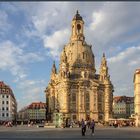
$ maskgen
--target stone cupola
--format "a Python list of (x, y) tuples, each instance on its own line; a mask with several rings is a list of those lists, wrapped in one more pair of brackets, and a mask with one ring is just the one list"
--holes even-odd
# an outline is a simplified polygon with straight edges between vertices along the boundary
[(77, 9), (77, 12), (72, 21), (72, 28), (71, 41), (82, 40), (84, 41), (85, 37), (84, 36), (84, 22)]

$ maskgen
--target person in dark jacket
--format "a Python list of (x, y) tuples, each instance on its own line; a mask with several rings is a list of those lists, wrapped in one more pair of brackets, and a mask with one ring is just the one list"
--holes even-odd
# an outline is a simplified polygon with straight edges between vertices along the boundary
[(85, 122), (82, 118), (81, 124), (82, 136), (85, 136), (86, 128)]
[(94, 135), (95, 124), (94, 119), (91, 121), (90, 127), (91, 131), (91, 135)]

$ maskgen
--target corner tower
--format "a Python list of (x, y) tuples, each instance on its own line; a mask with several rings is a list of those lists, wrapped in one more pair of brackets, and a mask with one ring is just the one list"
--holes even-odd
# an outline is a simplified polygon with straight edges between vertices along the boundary
[(104, 81), (107, 77), (109, 77), (108, 73), (108, 69), (107, 62), (105, 57), (105, 53), (103, 53), (103, 56), (101, 61), (100, 72), (100, 81)]

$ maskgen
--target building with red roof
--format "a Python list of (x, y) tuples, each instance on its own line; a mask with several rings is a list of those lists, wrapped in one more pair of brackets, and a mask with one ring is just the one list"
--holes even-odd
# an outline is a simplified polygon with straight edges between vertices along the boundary
[(34, 102), (29, 105), (25, 107), (18, 112), (18, 120), (23, 121), (27, 121), (40, 122), (46, 120), (46, 103), (40, 102)]
[(129, 118), (133, 113), (134, 115), (134, 97), (120, 96), (115, 96), (113, 99), (113, 117), (116, 118)]

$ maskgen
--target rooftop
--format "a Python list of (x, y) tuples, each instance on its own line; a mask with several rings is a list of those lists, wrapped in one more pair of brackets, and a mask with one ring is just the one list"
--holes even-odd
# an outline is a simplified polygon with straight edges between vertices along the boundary
[(116, 103), (121, 102), (123, 101), (127, 103), (134, 102), (134, 97), (120, 96), (115, 96), (113, 99), (113, 101), (118, 102)]
[(27, 108), (28, 109), (45, 109), (46, 107), (46, 103), (40, 102), (34, 102), (30, 104)]
[[(7, 85), (2, 81), (0, 81), (0, 87), (1, 91), (0, 89), (0, 94), (5, 94), (9, 95), (10, 94), (15, 100), (15, 97), (12, 90), (9, 85)], [(8, 90), (7, 92), (6, 90), (7, 88)], [(3, 89), (6, 91), (1, 90)]]

